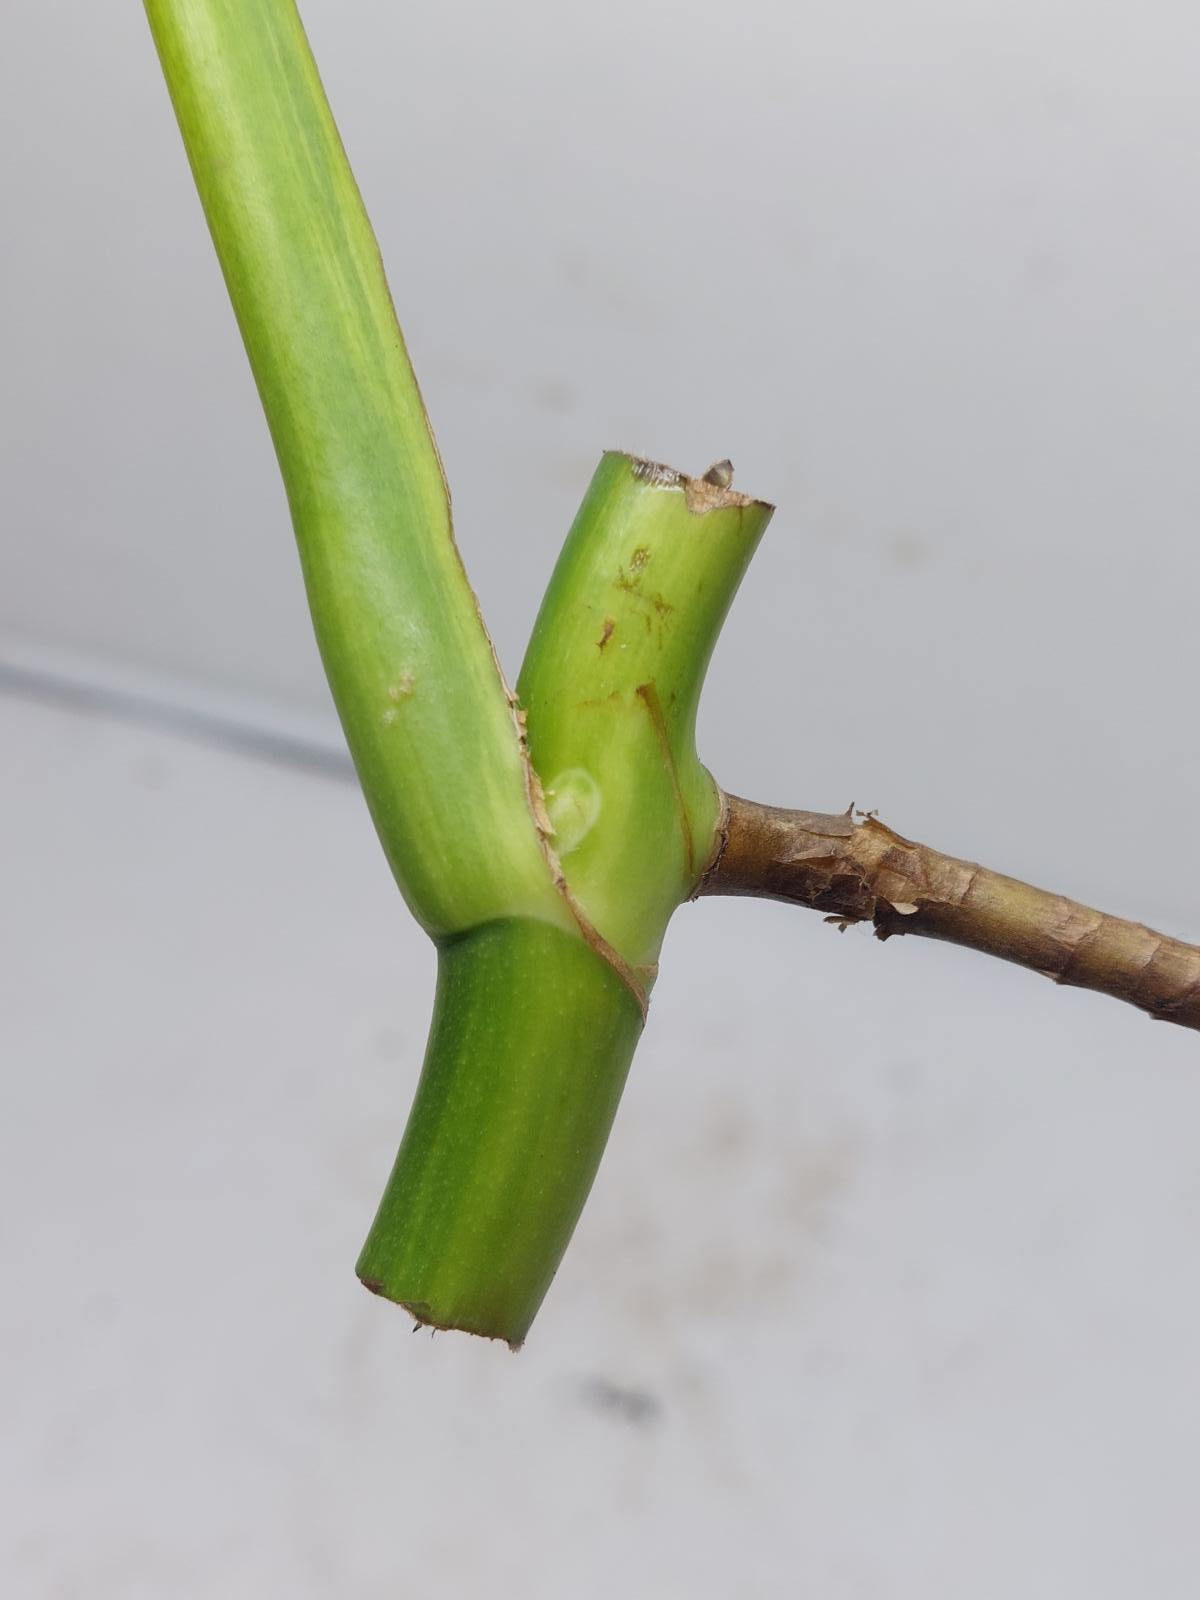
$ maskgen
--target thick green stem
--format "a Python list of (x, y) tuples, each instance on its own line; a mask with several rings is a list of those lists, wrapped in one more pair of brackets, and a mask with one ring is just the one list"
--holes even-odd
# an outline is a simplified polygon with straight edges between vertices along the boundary
[(607, 1139), (641, 1025), (640, 1007), (610, 965), (577, 938), (541, 923), (517, 920), (483, 926), (441, 948), (433, 1023), (424, 1068), (394, 1171), (356, 1270), (367, 1287), (405, 1305), (418, 1320), (521, 1343), (549, 1285), (586, 1199)]

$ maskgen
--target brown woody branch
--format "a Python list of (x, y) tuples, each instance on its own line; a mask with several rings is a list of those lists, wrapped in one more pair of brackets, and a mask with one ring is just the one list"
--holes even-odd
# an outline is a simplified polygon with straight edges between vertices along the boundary
[(1127, 1001), (1158, 1019), (1200, 1029), (1200, 948), (905, 839), (872, 816), (836, 815), (768, 807), (728, 795), (722, 849), (700, 885), (699, 893), (766, 897), (808, 906), (842, 927), (869, 920), (881, 940), (896, 934), (916, 934), (951, 942), (1029, 967), (1065, 985), (1091, 989)]

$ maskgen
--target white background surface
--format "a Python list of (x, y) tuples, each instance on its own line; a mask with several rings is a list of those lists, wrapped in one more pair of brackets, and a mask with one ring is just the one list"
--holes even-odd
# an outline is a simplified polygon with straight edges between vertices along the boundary
[[(371, 1597), (431, 1588), (462, 1596), (756, 1596), (1193, 1598), (1200, 1545), (1194, 1510), (1200, 1439), (1200, 1070), (1194, 1038), (958, 952), (831, 931), (781, 907), (713, 903), (681, 912), (610, 1152), (578, 1236), (524, 1353), (423, 1335), (355, 1286), (350, 1269), (391, 1158), (421, 1056), (433, 957), (402, 911), (351, 785), (14, 692), (3, 697), (2, 922), (0, 1590), (22, 1596)], [(443, 8), (310, 0), (304, 14), (374, 221), (454, 487), (460, 540), (506, 662), (514, 672), (547, 569), (601, 448), (622, 445), (695, 470), (728, 452), (742, 487), (781, 506), (718, 652), (702, 718), (702, 753), (728, 786), (781, 803), (878, 805), (898, 829), (1189, 936), (1200, 936), (1193, 748), (1200, 384), (1197, 13), (1187, 4), (959, 3)], [(334, 740), (273, 462), (139, 8), (9, 1), (0, 77), (3, 193), (0, 655)]]

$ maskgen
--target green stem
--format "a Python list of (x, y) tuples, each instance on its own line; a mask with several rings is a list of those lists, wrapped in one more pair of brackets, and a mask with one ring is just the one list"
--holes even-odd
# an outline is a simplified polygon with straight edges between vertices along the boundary
[(403, 1304), (420, 1321), (503, 1339), (516, 1346), (522, 1342), (559, 1263), (592, 1184), (641, 1028), (641, 1010), (612, 967), (577, 938), (537, 922), (516, 920), (486, 925), (442, 947), (433, 1021), (424, 1069), (393, 1173), (356, 1270), (367, 1287)]
[(146, 8), (197, 185), (264, 406), (287, 492), (319, 645), (347, 739), (390, 864), (413, 912), (433, 936), (446, 936), (507, 915), (537, 916), (569, 928), (570, 919), (551, 881), (530, 814), (523, 761), (510, 702), (452, 537), (449, 500), (432, 435), (393, 310), (377, 247), (292, 0), (146, 0)]
[(632, 967), (652, 972), (670, 915), (692, 894), (715, 850), (720, 791), (695, 754), (695, 719), (705, 673), (728, 609), (773, 509), (723, 486), (613, 451), (601, 460), (547, 589), (518, 682), (532, 754), (556, 829), (555, 846), (572, 893), (594, 927)]

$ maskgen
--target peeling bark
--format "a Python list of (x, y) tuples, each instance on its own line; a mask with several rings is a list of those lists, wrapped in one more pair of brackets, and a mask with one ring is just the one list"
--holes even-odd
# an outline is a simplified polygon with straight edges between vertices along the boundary
[(811, 907), (840, 927), (871, 921), (880, 940), (899, 934), (917, 934), (968, 947), (1028, 967), (1064, 985), (1091, 989), (1126, 1001), (1158, 1019), (1200, 1029), (1200, 948), (903, 838), (872, 815), (828, 814), (768, 807), (727, 795), (721, 850), (700, 884), (698, 893), (765, 897)]

